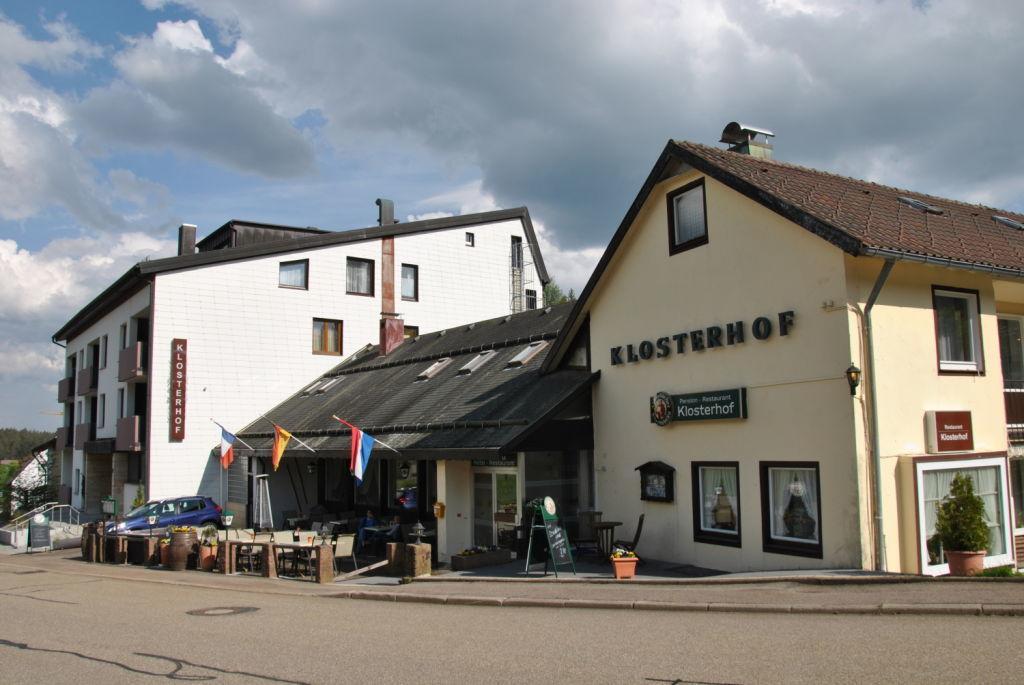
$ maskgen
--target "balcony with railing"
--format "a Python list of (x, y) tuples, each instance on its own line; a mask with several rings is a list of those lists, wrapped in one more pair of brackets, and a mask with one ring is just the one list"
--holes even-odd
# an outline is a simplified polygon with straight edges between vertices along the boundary
[(146, 345), (142, 342), (135, 342), (119, 352), (118, 367), (118, 380), (122, 382), (135, 382), (145, 380), (146, 366)]
[(59, 453), (70, 446), (70, 435), (71, 429), (68, 427), (59, 427), (55, 434), (55, 451)]
[(1012, 380), (1004, 379), (1004, 400), (1008, 437), (1011, 442), (1024, 442), (1024, 380)]
[(95, 424), (91, 423), (82, 423), (75, 426), (74, 444), (74, 448), (78, 450), (84, 449), (86, 441), (94, 440), (96, 436), (95, 428)]
[(58, 383), (58, 396), (57, 401), (61, 403), (66, 403), (73, 402), (74, 400), (75, 378), (72, 376), (61, 379)]
[(138, 452), (142, 450), (141, 435), (141, 417), (137, 416), (127, 416), (117, 420), (116, 436), (115, 443), (115, 450), (119, 452)]
[(96, 366), (92, 366), (81, 369), (77, 375), (76, 382), (77, 394), (80, 396), (90, 396), (96, 394), (98, 375)]

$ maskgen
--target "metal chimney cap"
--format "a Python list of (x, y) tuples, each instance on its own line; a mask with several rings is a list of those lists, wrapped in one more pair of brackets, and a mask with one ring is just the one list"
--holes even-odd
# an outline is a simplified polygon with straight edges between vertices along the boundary
[(772, 131), (734, 121), (727, 124), (723, 130), (720, 142), (735, 145), (753, 140), (758, 135), (763, 135), (766, 137), (776, 137)]

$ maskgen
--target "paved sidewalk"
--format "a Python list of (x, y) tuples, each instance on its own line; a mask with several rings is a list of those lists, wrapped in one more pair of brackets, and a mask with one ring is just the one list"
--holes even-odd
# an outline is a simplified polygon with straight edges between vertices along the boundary
[(880, 576), (876, 574), (837, 574), (746, 576), (644, 581), (609, 581), (602, 579), (539, 578), (501, 580), (438, 575), (399, 585), (395, 579), (370, 578), (324, 586), (306, 582), (194, 572), (172, 572), (159, 569), (83, 562), (75, 550), (0, 558), (0, 573), (23, 574), (45, 572), (259, 593), (376, 601), (514, 607), (554, 607), (704, 612), (973, 615), (1024, 616), (1024, 583), (1013, 579), (935, 580), (914, 576)]

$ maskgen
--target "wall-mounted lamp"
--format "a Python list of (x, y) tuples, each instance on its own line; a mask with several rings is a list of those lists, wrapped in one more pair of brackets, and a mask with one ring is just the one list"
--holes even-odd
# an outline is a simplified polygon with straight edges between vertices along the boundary
[(399, 476), (402, 480), (409, 478), (411, 471), (411, 467), (407, 462), (403, 462), (399, 467), (398, 472)]
[(856, 391), (861, 381), (861, 371), (858, 367), (851, 363), (851, 365), (846, 370), (845, 375), (849, 385), (851, 396), (856, 396)]

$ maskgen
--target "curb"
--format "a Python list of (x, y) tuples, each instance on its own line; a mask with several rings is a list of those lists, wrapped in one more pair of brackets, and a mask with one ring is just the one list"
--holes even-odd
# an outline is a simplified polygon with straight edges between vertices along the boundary
[(726, 576), (691, 578), (649, 578), (635, 577), (627, 581), (612, 578), (552, 577), (498, 577), (442, 575), (416, 577), (411, 580), (415, 583), (496, 583), (511, 584), (526, 583), (616, 585), (624, 584), (677, 586), (698, 585), (733, 585), (790, 583), (825, 586), (960, 582), (983, 583), (1024, 583), (1024, 577), (958, 577), (944, 576), (934, 577), (905, 574), (887, 574), (883, 575), (834, 575), (830, 576), (812, 575), (749, 577), (738, 578)]

